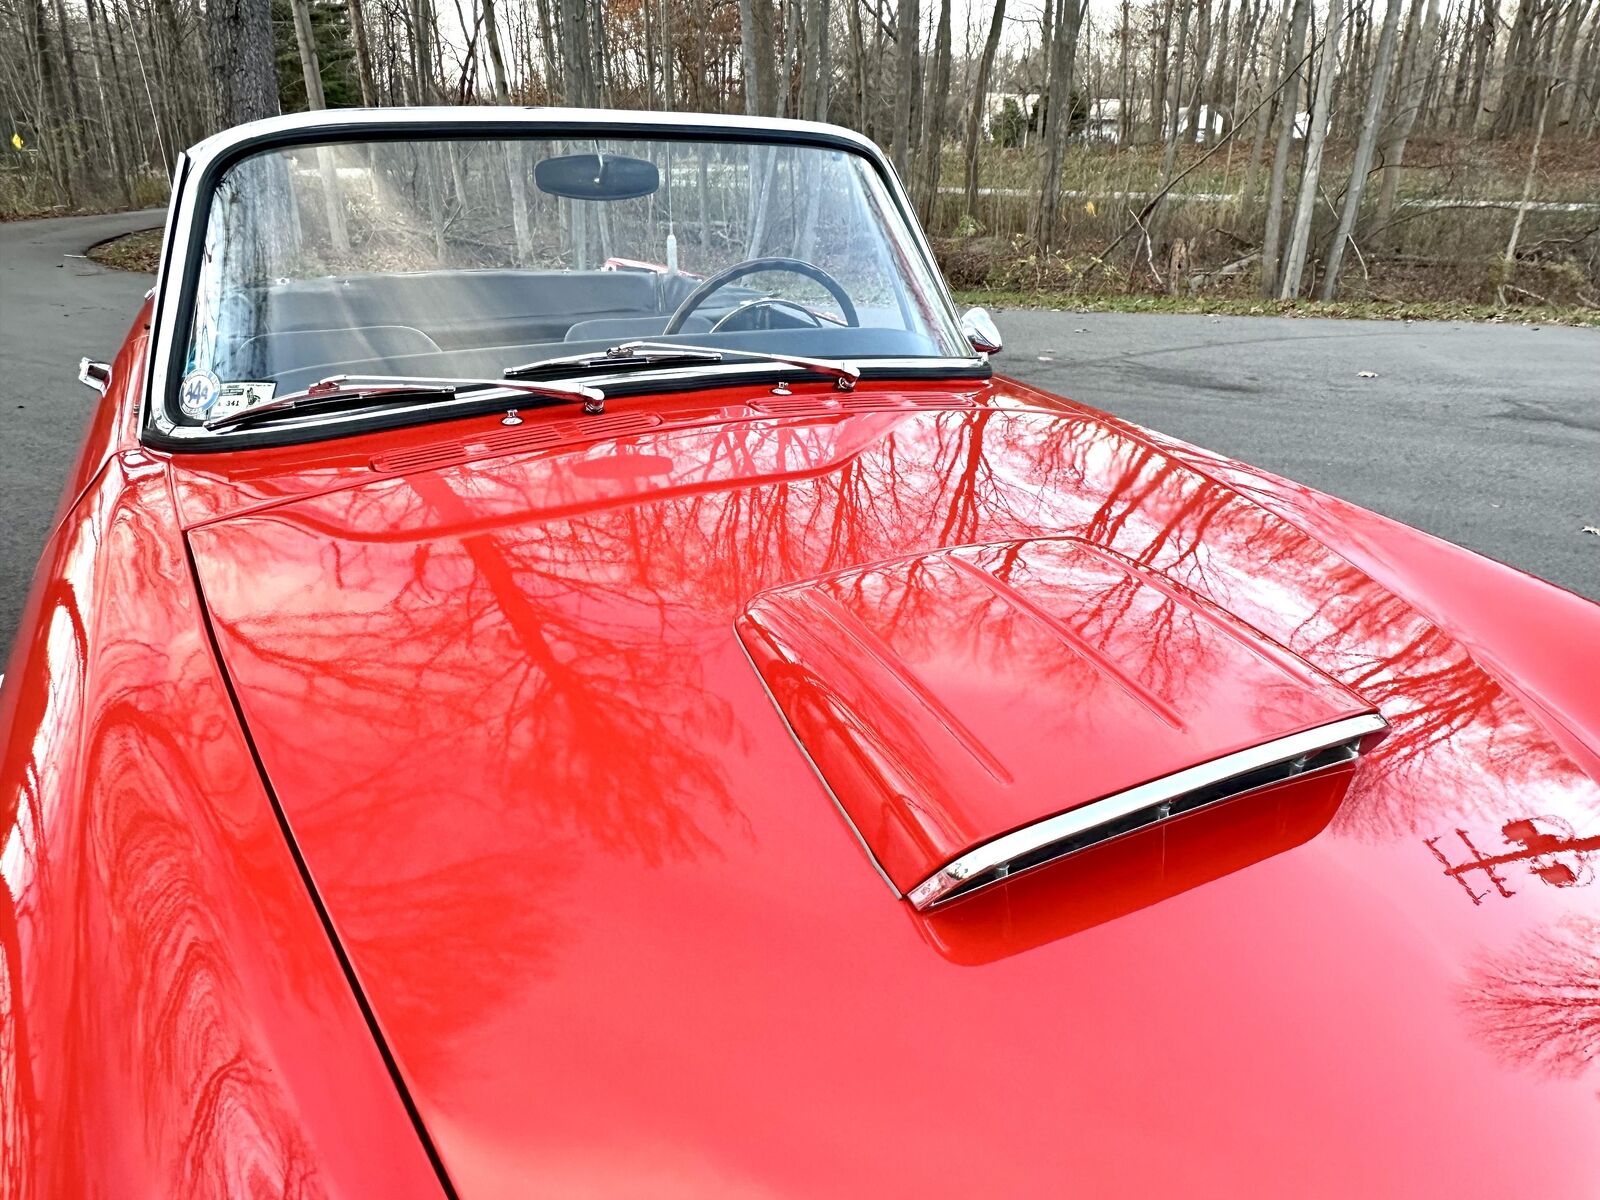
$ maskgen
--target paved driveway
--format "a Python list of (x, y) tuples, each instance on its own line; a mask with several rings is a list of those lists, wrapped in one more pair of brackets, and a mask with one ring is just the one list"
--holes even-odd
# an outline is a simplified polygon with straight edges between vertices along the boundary
[(77, 363), (82, 356), (109, 359), (119, 347), (152, 277), (108, 270), (79, 257), (87, 246), (117, 234), (162, 224), (165, 211), (0, 223), (0, 514), (0, 647), (8, 648), (27, 588), (57, 505), (64, 477), (75, 457), (96, 394), (76, 381)]
[(1600, 537), (1582, 530), (1600, 526), (1600, 329), (1452, 323), (1015, 311), (996, 314), (1007, 345), (995, 364), (1007, 374), (1338, 495), (1600, 600)]

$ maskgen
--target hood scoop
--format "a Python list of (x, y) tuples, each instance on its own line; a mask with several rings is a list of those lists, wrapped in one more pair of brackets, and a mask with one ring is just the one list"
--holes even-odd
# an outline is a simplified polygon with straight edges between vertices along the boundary
[(1159, 575), (1084, 541), (1054, 538), (955, 549), (866, 566), (760, 593), (737, 618), (737, 633), (781, 714), (886, 881), (918, 909), (931, 908), (1083, 849), (1244, 794), (1346, 766), (1381, 736), (1387, 725), (1371, 704), (1217, 607)]

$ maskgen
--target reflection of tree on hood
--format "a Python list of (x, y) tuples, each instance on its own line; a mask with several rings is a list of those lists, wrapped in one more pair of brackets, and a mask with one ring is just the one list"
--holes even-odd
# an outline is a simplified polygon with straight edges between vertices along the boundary
[(1600, 920), (1573, 913), (1557, 924), (1526, 936), (1507, 951), (1487, 957), (1470, 971), (1462, 989), (1461, 1002), (1473, 1026), (1486, 1043), (1509, 1063), (1559, 1077), (1579, 1077), (1600, 1055)]

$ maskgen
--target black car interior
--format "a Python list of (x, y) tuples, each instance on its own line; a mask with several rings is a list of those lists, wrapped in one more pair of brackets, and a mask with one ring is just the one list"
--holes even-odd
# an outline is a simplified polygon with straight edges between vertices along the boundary
[[(221, 314), (223, 330), (268, 329), (272, 332), (222, 339), (214, 370), (225, 380), (276, 380), (280, 393), (304, 387), (331, 374), (394, 374), (461, 377), (497, 376), (506, 366), (532, 359), (602, 348), (632, 339), (660, 339), (686, 299), (705, 283), (699, 276), (625, 268), (584, 271), (528, 270), (454, 270), (280, 281), (233, 293), (224, 303), (240, 310)], [(821, 357), (863, 357), (937, 354), (930, 338), (900, 328), (869, 326), (873, 309), (861, 307), (862, 329), (811, 317), (800, 304), (753, 304), (769, 293), (730, 281), (680, 315), (681, 327), (675, 337), (694, 344), (725, 319), (713, 338), (719, 346), (780, 349)], [(904, 324), (900, 312), (882, 313), (895, 327)]]

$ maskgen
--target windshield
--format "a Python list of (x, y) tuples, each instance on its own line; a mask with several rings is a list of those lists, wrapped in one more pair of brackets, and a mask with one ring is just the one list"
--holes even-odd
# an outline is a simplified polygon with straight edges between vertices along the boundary
[(472, 139), (378, 140), (272, 150), (241, 159), (222, 174), (210, 203), (174, 417), (192, 423), (252, 407), (338, 374), (450, 378), (496, 377), (509, 368), (640, 339), (830, 359), (972, 358), (927, 259), (872, 161), (851, 151), (816, 145), (676, 141), (663, 138)]

